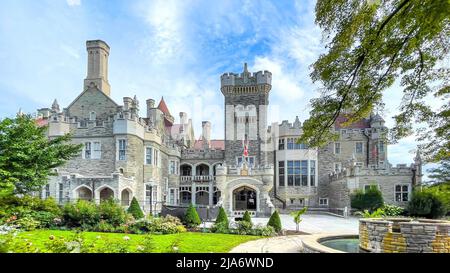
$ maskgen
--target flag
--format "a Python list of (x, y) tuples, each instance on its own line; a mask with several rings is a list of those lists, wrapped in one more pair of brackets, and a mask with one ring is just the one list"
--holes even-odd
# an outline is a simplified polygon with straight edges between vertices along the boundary
[(377, 156), (378, 150), (377, 152), (378, 148), (377, 150), (377, 145), (374, 145), (373, 148), (372, 152), (372, 156), (375, 160), (377, 157)]
[(244, 149), (243, 153), (243, 157), (245, 158), (248, 157), (248, 141), (243, 139), (243, 151)]

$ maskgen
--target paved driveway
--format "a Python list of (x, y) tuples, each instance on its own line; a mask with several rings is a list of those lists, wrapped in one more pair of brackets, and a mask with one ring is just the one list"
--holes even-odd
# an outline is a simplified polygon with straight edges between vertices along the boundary
[[(300, 230), (309, 233), (314, 234), (335, 233), (358, 234), (358, 230), (359, 226), (358, 218), (352, 217), (344, 218), (323, 214), (307, 214), (302, 216), (303, 221), (300, 224)], [(283, 229), (292, 230), (296, 230), (296, 226), (293, 221), (293, 217), (285, 214), (281, 214), (280, 217)], [(252, 218), (253, 223), (257, 224), (258, 223), (265, 225), (267, 224), (269, 218)]]

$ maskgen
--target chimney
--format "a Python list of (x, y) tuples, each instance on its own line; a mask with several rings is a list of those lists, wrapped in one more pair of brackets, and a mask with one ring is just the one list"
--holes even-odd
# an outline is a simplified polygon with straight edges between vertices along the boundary
[(211, 129), (211, 123), (208, 121), (203, 121), (202, 124), (202, 139), (208, 143), (208, 144), (210, 143)]
[(98, 40), (92, 40), (86, 42), (87, 51), (88, 55), (88, 63), (87, 76), (84, 82), (84, 91), (91, 85), (95, 85), (96, 87), (110, 97), (110, 86), (108, 80), (108, 60), (109, 56), (110, 48), (104, 41)]
[(180, 124), (184, 125), (185, 124), (187, 123), (187, 113), (183, 112), (180, 112), (179, 114), (180, 120)]
[(153, 99), (149, 99), (146, 101), (147, 109), (147, 118), (150, 118), (151, 116), (152, 111), (151, 110), (155, 108), (155, 100)]
[(133, 101), (133, 99), (129, 97), (124, 97), (123, 100), (124, 106), (123, 104), (123, 108), (126, 112), (127, 111), (131, 110)]

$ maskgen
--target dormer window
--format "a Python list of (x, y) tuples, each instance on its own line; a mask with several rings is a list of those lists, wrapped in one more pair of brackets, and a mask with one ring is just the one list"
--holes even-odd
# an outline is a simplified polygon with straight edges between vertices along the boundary
[(89, 117), (90, 121), (95, 121), (96, 119), (96, 113), (94, 112), (90, 112), (90, 116)]

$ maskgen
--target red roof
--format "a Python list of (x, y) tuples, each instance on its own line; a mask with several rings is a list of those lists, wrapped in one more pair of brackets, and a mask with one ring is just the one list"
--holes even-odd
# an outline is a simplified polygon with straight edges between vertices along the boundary
[(342, 124), (348, 121), (348, 118), (343, 115), (341, 115), (336, 119), (335, 124), (335, 128), (338, 129), (344, 128), (355, 129), (359, 129), (370, 128), (370, 124), (369, 120), (365, 119), (362, 119), (347, 126), (343, 126)]
[(48, 119), (39, 118), (35, 120), (35, 121), (38, 126), (44, 126), (48, 124)]
[(157, 108), (163, 112), (164, 114), (168, 115), (172, 116), (171, 115), (165, 102), (163, 96)]
[[(211, 140), (210, 143), (210, 148), (212, 149), (225, 150), (225, 141), (223, 140)], [(204, 145), (204, 140), (196, 140), (194, 145), (194, 149), (196, 150), (200, 150), (203, 149)]]

